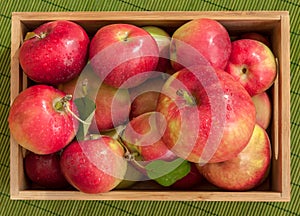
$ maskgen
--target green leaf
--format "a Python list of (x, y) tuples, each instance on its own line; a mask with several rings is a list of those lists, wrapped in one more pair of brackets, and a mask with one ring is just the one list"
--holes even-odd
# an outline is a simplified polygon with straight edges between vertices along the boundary
[(74, 101), (75, 105), (76, 104), (79, 114), (80, 119), (84, 120), (86, 122), (90, 124), (85, 124), (81, 123), (79, 124), (79, 128), (76, 136), (78, 140), (83, 140), (87, 134), (90, 126), (91, 120), (93, 119), (95, 111), (95, 104), (92, 100), (87, 97), (84, 97), (80, 98), (76, 98)]
[(146, 170), (149, 177), (150, 178), (154, 180), (163, 186), (167, 187), (173, 184), (184, 177), (189, 173), (191, 168), (189, 162), (181, 158), (179, 158), (170, 162), (169, 162), (161, 160), (157, 160), (153, 161), (146, 165)]
[(80, 118), (85, 119), (87, 119), (91, 113), (95, 110), (95, 102), (90, 99), (87, 97), (83, 97), (79, 98), (76, 98), (74, 101), (74, 102), (76, 105), (79, 112)]

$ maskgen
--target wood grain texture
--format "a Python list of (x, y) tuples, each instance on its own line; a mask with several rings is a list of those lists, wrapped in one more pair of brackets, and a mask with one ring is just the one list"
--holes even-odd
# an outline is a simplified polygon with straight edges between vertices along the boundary
[(150, 24), (159, 26), (171, 31), (190, 20), (204, 17), (218, 20), (226, 27), (231, 34), (239, 34), (250, 31), (258, 31), (270, 34), (272, 41), (274, 54), (278, 59), (279, 64), (278, 71), (278, 75), (272, 89), (272, 99), (274, 108), (271, 126), (271, 139), (274, 156), (272, 162), (271, 186), (268, 191), (233, 192), (215, 191), (193, 191), (189, 192), (167, 191), (160, 191), (155, 188), (146, 191), (142, 186), (139, 190), (116, 191), (112, 191), (108, 193), (95, 195), (85, 194), (75, 191), (50, 191), (32, 190), (27, 183), (23, 169), (23, 162), (22, 149), (11, 137), (10, 150), (10, 155), (11, 199), (66, 200), (170, 200), (203, 201), (290, 201), (290, 195), (290, 86), (289, 25), (289, 14), (285, 11), (251, 11), (247, 12), (243, 11), (225, 12), (186, 12), (180, 11), (178, 12), (172, 11), (170, 12), (52, 12), (12, 13), (12, 20), (11, 59), (11, 103), (19, 92), (28, 85), (27, 78), (20, 69), (18, 59), (18, 50), (26, 31), (31, 30), (43, 23), (52, 20), (71, 20), (80, 24), (92, 35), (102, 26), (110, 23), (123, 22), (135, 24), (140, 26)]

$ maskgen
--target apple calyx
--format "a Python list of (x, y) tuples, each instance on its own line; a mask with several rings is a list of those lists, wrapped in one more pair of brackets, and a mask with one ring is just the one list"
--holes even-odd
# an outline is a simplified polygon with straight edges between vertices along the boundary
[(184, 99), (186, 103), (186, 105), (191, 106), (196, 106), (197, 104), (197, 102), (194, 96), (192, 95), (187, 91), (182, 89), (178, 89), (176, 92), (176, 94)]
[(33, 38), (37, 38), (42, 39), (46, 37), (47, 35), (47, 33), (45, 32), (39, 33), (41, 34), (37, 34), (34, 32), (27, 32), (24, 40), (25, 41)]
[(246, 80), (248, 75), (249, 75), (249, 70), (247, 66), (246, 65), (242, 65), (240, 69), (241, 80), (245, 81)]

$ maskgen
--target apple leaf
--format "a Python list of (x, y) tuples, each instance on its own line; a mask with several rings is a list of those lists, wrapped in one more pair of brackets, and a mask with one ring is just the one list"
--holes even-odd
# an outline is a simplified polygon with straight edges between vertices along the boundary
[(28, 40), (32, 38), (37, 37), (36, 33), (34, 32), (27, 32), (27, 34), (25, 36), (24, 41)]
[(190, 171), (191, 167), (189, 162), (181, 158), (177, 159), (169, 162), (161, 160), (157, 160), (153, 161), (146, 165), (146, 170), (149, 177), (150, 178), (154, 180), (161, 185), (166, 187), (170, 186), (187, 175)]
[(77, 139), (82, 140), (84, 139), (88, 132), (89, 127), (92, 119), (94, 117), (95, 109), (95, 104), (92, 100), (87, 97), (83, 97), (81, 98), (76, 98), (74, 101), (75, 105), (76, 104), (79, 114), (80, 118), (86, 122), (87, 124), (80, 123), (79, 126), (78, 130), (77, 135), (76, 134)]

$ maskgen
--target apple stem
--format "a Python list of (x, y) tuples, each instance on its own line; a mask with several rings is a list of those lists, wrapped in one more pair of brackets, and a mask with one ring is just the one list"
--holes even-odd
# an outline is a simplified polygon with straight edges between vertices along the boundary
[(98, 139), (103, 135), (99, 134), (90, 134), (84, 138), (87, 140), (93, 140)]
[(24, 41), (26, 41), (30, 39), (35, 37), (39, 37), (36, 33), (32, 32), (27, 32), (25, 36)]
[(71, 110), (69, 106), (66, 106), (66, 110), (76, 119), (83, 124), (90, 125), (91, 123), (92, 122), (87, 122), (81, 119)]
[(143, 169), (146, 169), (146, 167), (139, 163), (135, 158), (135, 157), (139, 155), (137, 152), (132, 153), (126, 148), (125, 147), (126, 151), (123, 157), (124, 157), (125, 160), (130, 161), (131, 161), (139, 167)]
[[(121, 138), (122, 137), (114, 138), (116, 137), (112, 137), (112, 138), (117, 140), (121, 145), (124, 148), (125, 152), (123, 156), (123, 158), (127, 161), (131, 161), (133, 162), (138, 166), (143, 169), (146, 169), (146, 167), (139, 163), (138, 162), (135, 158), (140, 155), (139, 154), (138, 152), (130, 152), (130, 151), (127, 147), (123, 142)], [(86, 139), (90, 140), (97, 139), (101, 137), (103, 135), (99, 134), (90, 134), (88, 138)]]
[(82, 92), (84, 96), (87, 96), (88, 94), (88, 79), (84, 79), (82, 82)]
[(195, 99), (193, 95), (192, 95), (188, 92), (187, 91), (182, 89), (178, 89), (176, 92), (177, 95), (183, 98), (186, 102), (188, 106), (195, 106), (197, 104)]
[[(141, 168), (144, 169), (146, 169), (146, 167), (139, 163), (138, 162), (136, 159), (137, 156), (139, 156), (139, 153), (137, 152), (130, 152), (129, 148), (127, 148), (127, 147), (123, 142), (121, 136), (119, 136), (118, 140), (119, 142), (123, 147), (125, 151), (124, 156), (123, 154), (123, 158), (127, 161), (131, 161)], [(122, 130), (121, 132), (122, 134), (124, 130)]]
[(72, 95), (68, 94), (55, 103), (54, 108), (55, 106), (55, 109), (62, 111), (63, 109), (70, 113), (73, 117), (83, 124), (90, 125), (91, 123), (92, 122), (88, 122), (84, 121), (77, 116), (70, 108), (70, 106), (69, 102), (72, 98)]
[(131, 161), (137, 165), (139, 167), (143, 169), (146, 169), (146, 167), (139, 163), (136, 159), (136, 157), (140, 155), (138, 152), (131, 152), (127, 146), (124, 143), (122, 139), (122, 136), (124, 131), (126, 127), (125, 125), (121, 125), (115, 128), (117, 133), (116, 134), (113, 138), (117, 140), (121, 145), (123, 148), (125, 152), (123, 156), (123, 158), (127, 161)]
[(137, 152), (131, 153), (125, 146), (125, 150), (126, 150), (124, 154), (124, 159), (128, 161), (135, 161), (135, 157), (139, 155), (138, 154)]
[(135, 156), (137, 156), (137, 154), (135, 153), (130, 152), (130, 151), (127, 147), (123, 142), (121, 136), (119, 136), (118, 139), (117, 139), (122, 146), (124, 148), (125, 152), (123, 156), (125, 160), (131, 161), (134, 160)]

